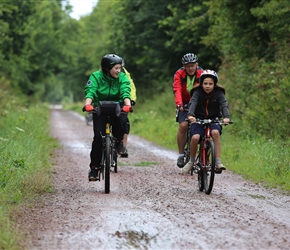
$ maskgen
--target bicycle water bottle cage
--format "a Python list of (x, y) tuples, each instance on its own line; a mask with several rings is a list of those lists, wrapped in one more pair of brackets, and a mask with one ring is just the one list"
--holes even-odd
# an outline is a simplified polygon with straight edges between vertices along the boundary
[(111, 101), (100, 101), (98, 106), (97, 109), (97, 114), (99, 115), (116, 116), (120, 116), (121, 110), (121, 108), (119, 102)]

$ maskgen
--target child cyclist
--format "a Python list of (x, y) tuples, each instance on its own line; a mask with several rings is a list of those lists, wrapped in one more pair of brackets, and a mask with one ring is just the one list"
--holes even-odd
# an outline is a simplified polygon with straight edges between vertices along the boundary
[[(186, 164), (182, 170), (182, 174), (186, 174), (193, 168), (195, 160), (198, 145), (200, 138), (204, 135), (205, 131), (203, 125), (195, 123), (197, 118), (202, 119), (208, 119), (223, 118), (224, 123), (230, 123), (230, 115), (227, 100), (225, 96), (225, 89), (217, 85), (218, 80), (218, 76), (216, 72), (212, 70), (204, 70), (200, 76), (200, 84), (198, 85), (191, 91), (192, 95), (189, 104), (189, 110), (187, 116), (190, 123), (191, 144), (190, 145), (190, 161)], [(222, 164), (220, 159), (221, 149), (220, 136), (222, 133), (222, 125), (213, 123), (210, 128), (211, 128), (211, 135), (213, 139), (215, 147), (215, 152), (216, 172), (222, 172), (222, 170), (226, 170), (226, 167)]]

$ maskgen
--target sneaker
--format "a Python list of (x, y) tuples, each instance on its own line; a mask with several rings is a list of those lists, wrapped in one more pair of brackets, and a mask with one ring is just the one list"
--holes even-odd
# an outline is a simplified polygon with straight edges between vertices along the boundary
[(215, 167), (216, 167), (216, 171), (221, 172), (219, 171), (226, 170), (226, 167), (221, 163), (217, 163)]
[(183, 168), (184, 166), (184, 156), (179, 156), (177, 160), (177, 165), (179, 168)]
[(118, 154), (124, 154), (126, 151), (126, 147), (124, 147), (123, 142), (124, 141), (117, 141), (116, 143), (116, 147)]
[(192, 167), (193, 169), (194, 163), (195, 162), (188, 162), (182, 169), (182, 174), (186, 174), (190, 172), (188, 171), (191, 171)]
[(126, 148), (125, 149), (125, 150), (122, 154), (121, 152), (121, 157), (124, 158), (128, 158), (128, 152)]
[(88, 177), (89, 181), (97, 181), (98, 179), (98, 169), (94, 167), (91, 167), (89, 171)]

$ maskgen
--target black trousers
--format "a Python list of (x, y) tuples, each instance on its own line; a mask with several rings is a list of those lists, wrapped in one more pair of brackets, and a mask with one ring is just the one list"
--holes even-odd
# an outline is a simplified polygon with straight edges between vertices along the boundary
[[(102, 139), (101, 135), (105, 135), (105, 128), (107, 119), (107, 115), (102, 115), (98, 116), (98, 115), (94, 113), (93, 116), (93, 122), (94, 136), (92, 144), (92, 148), (90, 154), (91, 161), (90, 166), (99, 167), (100, 165), (102, 154)], [(114, 116), (110, 116), (110, 122), (112, 126), (112, 132), (113, 136), (118, 140), (116, 141), (122, 141), (125, 132), (123, 122), (125, 118), (126, 120), (126, 113), (121, 113), (120, 117)]]

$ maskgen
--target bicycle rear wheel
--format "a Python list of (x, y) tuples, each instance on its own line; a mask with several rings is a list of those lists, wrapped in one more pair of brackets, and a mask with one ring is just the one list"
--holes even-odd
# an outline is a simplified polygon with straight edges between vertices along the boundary
[(104, 168), (105, 174), (105, 193), (109, 193), (110, 191), (110, 171), (111, 157), (110, 159), (111, 152), (110, 137), (108, 136), (106, 136), (105, 143), (106, 148), (105, 157), (105, 170)]
[(212, 190), (214, 181), (215, 173), (215, 161), (214, 144), (212, 140), (211, 140), (207, 142), (206, 147), (206, 165), (203, 172), (205, 173), (203, 174), (204, 180), (204, 186), (205, 192), (206, 194), (210, 194)]

